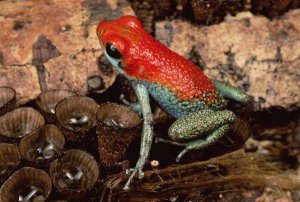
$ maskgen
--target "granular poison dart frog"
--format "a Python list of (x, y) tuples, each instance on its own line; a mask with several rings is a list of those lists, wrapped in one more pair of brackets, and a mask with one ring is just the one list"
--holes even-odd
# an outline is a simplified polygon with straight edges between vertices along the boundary
[(177, 119), (171, 126), (168, 132), (170, 140), (158, 140), (179, 145), (184, 147), (176, 159), (178, 161), (189, 151), (208, 147), (228, 133), (230, 124), (233, 123), (236, 117), (232, 111), (226, 110), (226, 102), (224, 98), (230, 99), (240, 103), (246, 103), (251, 99), (243, 91), (216, 80), (211, 80), (196, 66), (191, 62), (174, 52), (164, 45), (155, 39), (143, 29), (141, 22), (135, 16), (124, 16), (116, 20), (109, 20), (100, 23), (97, 28), (97, 33), (100, 43), (105, 55), (118, 72), (130, 81), (136, 93), (143, 117), (143, 127), (141, 141), (140, 156), (124, 188), (128, 189), (133, 178), (138, 173), (140, 178), (144, 176), (143, 168), (148, 159), (153, 139), (152, 122), (152, 115), (149, 100), (149, 93), (158, 103), (162, 109)]

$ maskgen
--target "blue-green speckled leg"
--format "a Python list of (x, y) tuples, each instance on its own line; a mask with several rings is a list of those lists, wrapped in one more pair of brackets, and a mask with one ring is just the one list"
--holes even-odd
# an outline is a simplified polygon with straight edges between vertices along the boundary
[(182, 157), (189, 151), (200, 149), (203, 149), (216, 142), (222, 137), (227, 134), (227, 133), (229, 130), (229, 124), (226, 124), (217, 129), (212, 133), (208, 135), (206, 139), (200, 139), (189, 142), (184, 144), (185, 145), (185, 149), (181, 151), (179, 155), (177, 156), (176, 161), (179, 162)]
[(134, 169), (132, 169), (132, 172), (127, 182), (124, 187), (125, 190), (129, 188), (131, 181), (138, 172), (140, 180), (144, 175), (143, 171), (143, 168), (148, 158), (150, 151), (152, 143), (153, 136), (152, 129), (152, 122), (153, 122), (148, 92), (146, 88), (143, 84), (136, 82), (132, 82), (133, 87), (135, 91), (139, 102), (141, 106), (143, 118), (143, 126), (141, 139), (140, 154), (139, 158)]
[(244, 104), (248, 103), (251, 99), (251, 97), (247, 95), (244, 91), (240, 89), (225, 83), (218, 80), (213, 79), (211, 80), (224, 98), (236, 101), (237, 102)]
[[(183, 116), (175, 121), (169, 129), (169, 136), (171, 140), (162, 142), (168, 142), (177, 145), (186, 147), (178, 156), (176, 160), (179, 161), (183, 155), (192, 150), (205, 148), (214, 143), (220, 138), (225, 135), (226, 135), (229, 129), (229, 124), (233, 122), (236, 116), (232, 111), (226, 110), (221, 111), (205, 110), (193, 112)], [(162, 141), (160, 138), (158, 141)]]
[(226, 125), (222, 126), (214, 131), (213, 133), (206, 135), (208, 136), (204, 139), (198, 139), (193, 141), (180, 143), (181, 142), (176, 142), (171, 140), (167, 140), (159, 138), (155, 138), (156, 142), (160, 142), (167, 143), (179, 146), (185, 147), (186, 148), (182, 150), (178, 156), (177, 155), (176, 161), (179, 162), (182, 157), (188, 152), (193, 150), (202, 149), (203, 149), (214, 143), (219, 140), (219, 139), (225, 135), (226, 135), (229, 130), (229, 124), (224, 124)]

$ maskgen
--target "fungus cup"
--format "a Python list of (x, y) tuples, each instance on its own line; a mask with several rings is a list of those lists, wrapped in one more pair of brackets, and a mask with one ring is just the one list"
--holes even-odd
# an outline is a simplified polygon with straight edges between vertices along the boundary
[(101, 105), (97, 113), (97, 126), (98, 144), (98, 148), (100, 159), (102, 165), (107, 168), (111, 168), (117, 166), (123, 160), (125, 160), (126, 152), (127, 149), (134, 139), (135, 140), (139, 135), (139, 133), (141, 126), (142, 120), (140, 116), (135, 112), (128, 107), (121, 105), (113, 103), (106, 103)]
[(19, 164), (21, 159), (21, 155), (20, 155), (18, 146), (14, 145), (15, 144), (0, 143), (0, 184), (4, 180), (17, 168)]
[(45, 201), (49, 195), (52, 189), (51, 179), (49, 177), (47, 173), (41, 170), (34, 168), (28, 167), (24, 167), (15, 172), (2, 186), (0, 190), (0, 201), (2, 202), (23, 201), (21, 202), (30, 201)]
[(65, 142), (65, 138), (61, 132), (56, 126), (52, 125), (44, 125), (22, 139), (19, 146), (21, 155), (26, 161), (29, 165), (33, 165), (37, 166), (46, 167), (48, 166), (50, 162), (59, 156), (61, 151), (64, 147)]
[(22, 107), (9, 112), (4, 115), (0, 117), (0, 142), (6, 142), (13, 143), (17, 142), (23, 137), (35, 130), (41, 126), (44, 125), (45, 121), (42, 115), (37, 111), (32, 108), (26, 107)]
[(82, 143), (87, 141), (88, 137), (87, 138), (88, 133), (96, 124), (96, 113), (98, 109), (99, 105), (92, 99), (87, 97), (81, 96), (74, 96), (65, 99), (58, 103), (55, 109), (56, 113), (56, 117), (58, 121), (60, 128), (68, 141), (75, 143), (80, 143), (81, 146)]
[(0, 87), (0, 116), (12, 110), (16, 107), (16, 92), (13, 88), (7, 87)]
[(84, 196), (85, 192), (95, 184), (98, 178), (99, 174), (99, 168), (96, 161), (93, 156), (84, 151), (75, 149), (72, 149), (67, 151), (60, 161), (57, 160), (51, 163), (50, 168), (50, 175), (54, 186), (58, 193), (64, 196), (68, 199), (80, 198)]

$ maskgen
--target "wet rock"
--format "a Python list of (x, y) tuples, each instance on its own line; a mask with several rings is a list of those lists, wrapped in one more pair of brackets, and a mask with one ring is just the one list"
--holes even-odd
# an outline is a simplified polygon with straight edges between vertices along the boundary
[(60, 89), (71, 90), (79, 94), (85, 94), (89, 92), (88, 83), (90, 77), (92, 76), (99, 75), (102, 80), (101, 88), (96, 90), (99, 93), (105, 91), (108, 87), (112, 85), (116, 77), (116, 73), (109, 75), (107, 75), (102, 72), (98, 70), (97, 64), (98, 56), (102, 52), (98, 51), (83, 51), (79, 53), (71, 55), (63, 55), (59, 57), (52, 59), (45, 63), (46, 79), (46, 84), (49, 89)]
[(95, 31), (99, 23), (99, 22), (110, 19), (116, 19), (124, 15), (135, 15), (135, 14), (131, 7), (127, 1), (128, 0), (102, 0), (100, 1), (86, 1), (84, 4), (84, 8), (87, 9), (88, 13), (88, 17), (86, 21), (85, 22), (86, 26), (85, 31), (86, 43), (84, 47), (85, 49), (89, 50), (94, 49), (98, 50), (100, 48), (97, 36), (95, 33)]
[(265, 1), (257, 0), (232, 0), (228, 1), (220, 0), (172, 0), (131, 0), (133, 9), (137, 15), (142, 21), (147, 30), (151, 32), (153, 31), (153, 21), (165, 19), (181, 19), (183, 18), (189, 20), (194, 23), (205, 25), (218, 23), (222, 22), (227, 14), (235, 15), (242, 11), (250, 11), (254, 13), (266, 16), (272, 18), (279, 16), (292, 9), (300, 8), (300, 0), (263, 0)]
[(190, 5), (190, 9), (192, 12), (192, 16), (195, 20), (197, 23), (208, 24), (219, 22), (223, 20), (225, 15), (228, 13), (234, 15), (243, 9), (243, 1), (237, 0), (228, 1), (218, 0), (206, 0), (200, 1), (196, 0), (192, 0), (190, 1), (186, 1), (184, 6), (189, 7)]
[(253, 96), (256, 103), (256, 110), (265, 109), (275, 106), (279, 106), (288, 109), (296, 107), (300, 107), (300, 93), (299, 89), (300, 81), (299, 67), (300, 63), (300, 37), (299, 33), (300, 21), (300, 10), (295, 10), (288, 12), (283, 18), (271, 21), (263, 16), (254, 16), (250, 13), (241, 13), (235, 17), (227, 16), (226, 21), (218, 25), (200, 28), (184, 21), (178, 20), (160, 22), (156, 23), (156, 38), (163, 42), (176, 52), (188, 58), (191, 52), (198, 52), (201, 57), (204, 71), (210, 78), (216, 78), (227, 82), (233, 85), (244, 89), (249, 94)]
[(35, 98), (41, 91), (40, 89), (38, 75), (35, 67), (31, 65), (24, 65), (20, 66), (10, 66), (0, 67), (0, 86), (9, 86), (15, 89), (17, 93), (16, 97), (17, 101), (18, 104), (22, 104), (26, 102)]
[[(73, 0), (63, 3), (58, 0), (37, 2), (33, 0), (23, 1), (6, 0), (0, 2), (0, 25), (1, 29), (0, 36), (0, 85), (4, 85), (14, 87), (18, 93), (17, 99), (21, 99), (19, 102), (23, 103), (33, 99), (42, 91), (53, 89), (61, 89), (78, 92), (82, 94), (88, 94), (87, 80), (92, 76), (99, 75), (103, 81), (103, 89), (96, 92), (103, 93), (114, 81), (115, 71), (106, 76), (97, 69), (97, 58), (102, 54), (95, 31), (99, 22), (108, 19), (116, 18), (125, 15), (135, 15), (129, 4), (126, 0), (87, 1), (81, 0)], [(32, 64), (36, 65), (37, 70), (31, 65)]]
[(281, 15), (289, 9), (298, 8), (300, 7), (300, 1), (298, 0), (263, 0), (265, 1), (257, 0), (252, 0), (251, 3), (251, 11), (254, 13), (259, 13), (265, 15), (269, 17), (273, 17), (276, 16)]
[(33, 63), (34, 65), (38, 65), (47, 61), (52, 58), (58, 57), (60, 54), (58, 49), (53, 45), (51, 41), (47, 39), (44, 35), (40, 35), (38, 38), (38, 40), (33, 45)]
[(270, 201), (283, 202), (290, 202), (295, 201), (292, 197), (290, 191), (282, 190), (282, 189), (266, 187), (267, 188), (264, 188), (263, 192), (260, 196), (255, 199), (256, 202)]
[(35, 66), (37, 69), (38, 74), (39, 78), (39, 82), (41, 87), (42, 92), (47, 90), (47, 87), (45, 83), (45, 68), (43, 64), (45, 62), (52, 58), (58, 57), (60, 54), (59, 50), (55, 47), (56, 46), (42, 34), (42, 35), (39, 36), (37, 41), (33, 44), (33, 58), (32, 62)]
[[(86, 19), (88, 15), (88, 11), (82, 7), (83, 0), (76, 1), (74, 0), (62, 3), (58, 0), (52, 1), (50, 2), (42, 1), (38, 3), (32, 0), (26, 1), (19, 1), (8, 0), (0, 2), (1, 9), (0, 14), (0, 24), (1, 28), (0, 39), (0, 51), (2, 51), (4, 59), (4, 65), (32, 63), (32, 46), (37, 40), (40, 35), (44, 34), (49, 40), (53, 42), (61, 52), (67, 54), (81, 50), (84, 43), (83, 35), (84, 31), (82, 24)], [(70, 25), (71, 27), (69, 31), (63, 31), (63, 26)]]

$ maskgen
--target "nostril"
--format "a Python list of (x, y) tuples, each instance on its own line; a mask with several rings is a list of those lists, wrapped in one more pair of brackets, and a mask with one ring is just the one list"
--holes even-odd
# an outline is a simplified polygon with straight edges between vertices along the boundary
[(106, 31), (107, 30), (99, 30), (99, 27), (96, 32), (98, 36), (98, 37), (103, 35)]

